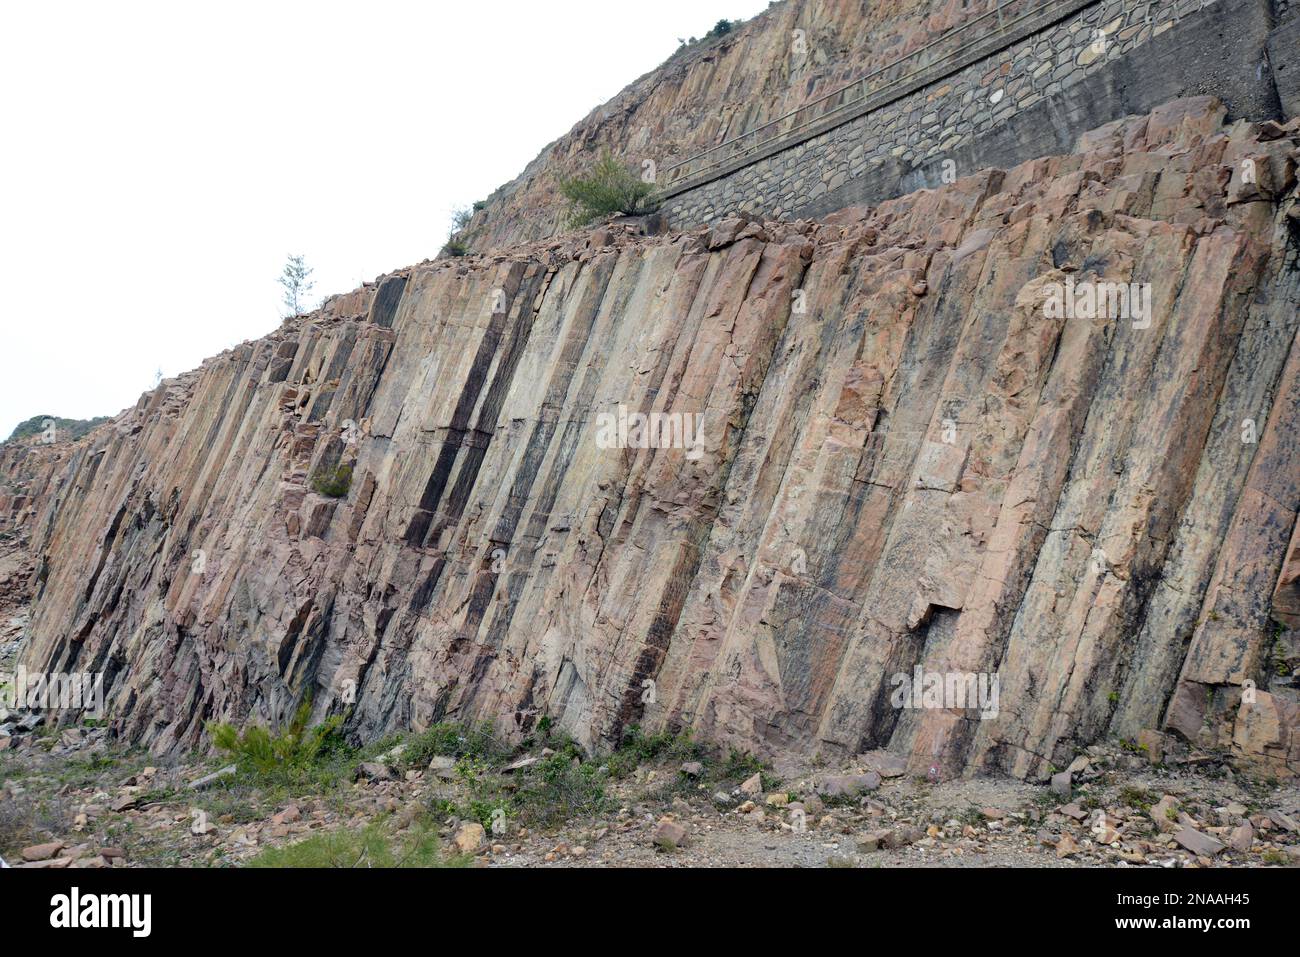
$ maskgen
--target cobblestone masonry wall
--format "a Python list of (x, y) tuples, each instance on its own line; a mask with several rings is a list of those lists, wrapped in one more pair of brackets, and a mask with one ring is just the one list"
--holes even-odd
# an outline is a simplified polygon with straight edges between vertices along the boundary
[[(674, 228), (694, 227), (735, 211), (788, 218), (820, 214), (848, 203), (879, 199), (919, 185), (909, 171), (941, 165), (944, 155), (970, 155), (969, 145), (1042, 102), (1073, 91), (1090, 78), (1148, 53), (1143, 48), (1186, 21), (1214, 17), (1245, 28), (1252, 23), (1267, 32), (1274, 8), (1265, 0), (1103, 0), (907, 96), (779, 153), (667, 199), (662, 210)], [(873, 190), (843, 188), (857, 179), (877, 181)], [(1194, 58), (1213, 51), (1187, 49), (1187, 57)], [(1212, 81), (1205, 88), (1181, 92), (1215, 92)], [(974, 171), (956, 167), (956, 176)], [(1253, 63), (1241, 66), (1254, 72)], [(843, 193), (843, 202), (831, 201)]]

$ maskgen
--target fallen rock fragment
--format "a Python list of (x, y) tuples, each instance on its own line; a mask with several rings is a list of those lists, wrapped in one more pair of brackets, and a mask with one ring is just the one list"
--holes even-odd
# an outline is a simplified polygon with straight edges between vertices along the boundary
[(1165, 737), (1161, 732), (1151, 729), (1139, 731), (1137, 742), (1139, 749), (1143, 751), (1151, 765), (1157, 765), (1164, 762)]
[(363, 762), (357, 767), (356, 775), (357, 779), (363, 779), (369, 781), (389, 781), (397, 779), (392, 770), (385, 764), (374, 762)]
[(1254, 841), (1254, 829), (1247, 820), (1233, 829), (1228, 839), (1228, 846), (1233, 850), (1239, 853), (1248, 853)]
[(1177, 817), (1177, 810), (1178, 802), (1176, 798), (1166, 794), (1151, 808), (1149, 814), (1157, 828), (1163, 833), (1173, 833), (1178, 830)]
[(914, 826), (904, 826), (885, 830), (882, 839), (883, 846), (889, 849), (898, 849), (915, 843), (924, 836), (922, 831)]
[(1213, 857), (1225, 849), (1225, 845), (1216, 839), (1194, 828), (1185, 826), (1175, 833), (1174, 840), (1183, 847), (1198, 857)]
[(237, 770), (236, 765), (228, 765), (210, 774), (204, 776), (190, 783), (189, 787), (195, 791), (203, 790), (224, 779), (232, 776), (236, 774)]
[(291, 804), (271, 818), (273, 824), (282, 825), (297, 822), (301, 816), (300, 808), (295, 804)]
[(474, 853), (484, 844), (486, 833), (482, 825), (477, 822), (468, 822), (463, 824), (458, 828), (453, 837), (453, 842), (459, 852), (463, 854)]
[(884, 844), (889, 832), (886, 830), (878, 830), (864, 833), (858, 836), (856, 840), (857, 849), (861, 852), (866, 853), (874, 852), (880, 850)]
[(55, 857), (66, 846), (59, 842), (50, 842), (23, 848), (20, 853), (21, 858), (28, 863), (48, 860)]
[(1300, 825), (1295, 818), (1279, 810), (1275, 809), (1268, 812), (1268, 817), (1273, 824), (1287, 831), (1294, 833), (1300, 833)]
[(878, 751), (865, 753), (859, 757), (865, 768), (878, 774), (885, 779), (897, 778), (906, 775), (907, 762), (904, 757), (887, 752)]
[(451, 779), (455, 777), (455, 773), (456, 759), (446, 756), (435, 756), (429, 763), (427, 770), (439, 777), (445, 779)]
[(688, 841), (688, 831), (682, 824), (668, 817), (663, 817), (658, 822), (652, 834), (652, 842), (658, 849), (666, 851), (673, 851), (686, 845)]
[(1089, 813), (1085, 810), (1077, 803), (1073, 802), (1056, 809), (1062, 814), (1076, 821), (1081, 822), (1088, 818)]
[(1071, 772), (1067, 770), (1053, 775), (1050, 782), (1051, 791), (1058, 796), (1063, 798), (1068, 799), (1072, 796), (1072, 776)]
[(825, 778), (817, 786), (817, 792), (824, 798), (836, 799), (853, 798), (865, 793), (878, 790), (882, 782), (881, 775), (873, 770), (861, 775), (838, 775)]

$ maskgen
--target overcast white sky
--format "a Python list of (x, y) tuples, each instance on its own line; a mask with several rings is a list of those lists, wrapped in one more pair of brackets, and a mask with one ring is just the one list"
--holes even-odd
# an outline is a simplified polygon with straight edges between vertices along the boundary
[(766, 0), (475, 0), (471, 2), (360, 0), (177, 2), (39, 2), (0, 4), (0, 311), (0, 439), (37, 413), (77, 418), (116, 414), (154, 384), (156, 369), (173, 376), (231, 345), (272, 331), (280, 322), (278, 275), (288, 253), (302, 253), (315, 269), (316, 299), (436, 254), (446, 238), (452, 209), (485, 197), (596, 106), (671, 55), (679, 37), (703, 36), (719, 18), (749, 18), (767, 6)]

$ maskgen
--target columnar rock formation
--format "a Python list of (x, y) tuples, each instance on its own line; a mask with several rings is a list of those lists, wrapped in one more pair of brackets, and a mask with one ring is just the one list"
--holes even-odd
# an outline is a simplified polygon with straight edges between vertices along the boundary
[[(544, 715), (592, 749), (610, 746), (628, 725), (691, 727), (703, 738), (769, 755), (844, 755), (886, 746), (925, 766), (1040, 776), (1090, 742), (1159, 725), (1279, 771), (1300, 769), (1300, 720), (1288, 670), (1297, 666), (1296, 517), (1300, 502), (1300, 365), (1295, 183), (1300, 124), (1224, 124), (1221, 105), (1200, 97), (1082, 135), (1076, 155), (1045, 158), (809, 223), (720, 222), (713, 228), (647, 240), (616, 224), (581, 238), (420, 265), (388, 276), (162, 386), (82, 442), (41, 490), (29, 527), (39, 572), (24, 661), (31, 670), (104, 671), (109, 711), (121, 733), (161, 751), (202, 744), (205, 720), (274, 721), (311, 693), (318, 713), (347, 711), (360, 737), (448, 718), (492, 721), (503, 734), (522, 736)], [(997, 677), (997, 708), (899, 708), (893, 693), (915, 670)], [(701, 423), (701, 443), (651, 448), (609, 425), (636, 413), (665, 413), (679, 429)]]

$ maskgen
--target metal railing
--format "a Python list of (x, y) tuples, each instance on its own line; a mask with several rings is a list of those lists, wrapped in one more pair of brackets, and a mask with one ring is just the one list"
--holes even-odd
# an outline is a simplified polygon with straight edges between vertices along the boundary
[(979, 46), (982, 56), (1001, 48), (996, 41), (1014, 34), (1028, 22), (1042, 17), (1044, 26), (1055, 18), (1042, 16), (1056, 10), (1063, 16), (1090, 4), (1073, 0), (1004, 0), (910, 53), (906, 54), (846, 85), (823, 95), (781, 116), (696, 154), (663, 170), (663, 187), (668, 188), (764, 150), (768, 147), (828, 122), (832, 128), (839, 114), (849, 114), (844, 120), (851, 119), (853, 109), (892, 90), (900, 90), (935, 66), (953, 64), (955, 69), (965, 64), (954, 64), (960, 55)]

